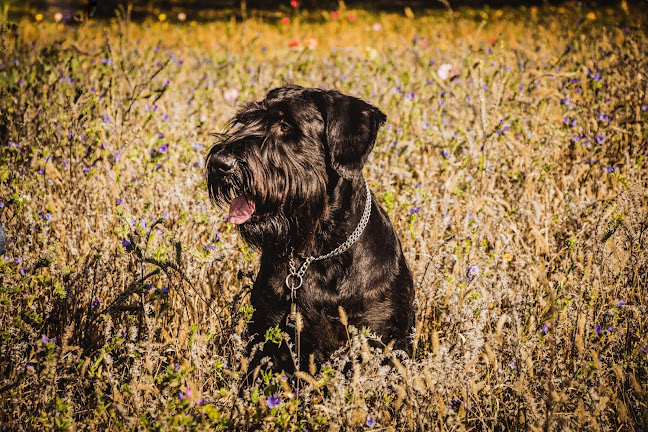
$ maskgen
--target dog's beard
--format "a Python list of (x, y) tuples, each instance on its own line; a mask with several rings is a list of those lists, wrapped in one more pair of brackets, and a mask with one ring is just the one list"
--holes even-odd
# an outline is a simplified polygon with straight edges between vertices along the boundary
[(219, 207), (224, 208), (229, 204), (229, 221), (237, 225), (242, 236), (247, 243), (262, 250), (278, 254), (284, 254), (293, 250), (302, 252), (312, 245), (314, 237), (327, 214), (326, 183), (323, 177), (314, 176), (310, 181), (303, 180), (279, 181), (269, 173), (261, 172), (255, 177), (250, 166), (239, 160), (239, 172), (224, 178), (208, 175), (208, 186), (210, 197)]
[(255, 211), (248, 220), (238, 225), (239, 230), (246, 242), (259, 248), (263, 251), (282, 255), (292, 250), (302, 252), (312, 245), (315, 236), (327, 213), (326, 194), (325, 186), (321, 186), (316, 193), (315, 188), (301, 189), (295, 195), (273, 196), (277, 201), (259, 200), (254, 205)]

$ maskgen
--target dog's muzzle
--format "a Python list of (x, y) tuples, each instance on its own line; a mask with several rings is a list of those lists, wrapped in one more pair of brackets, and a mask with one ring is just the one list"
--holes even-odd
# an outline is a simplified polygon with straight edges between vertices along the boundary
[[(244, 195), (238, 195), (230, 202), (229, 215), (229, 221), (235, 224), (239, 225), (244, 223), (250, 219), (255, 210), (255, 203)], [(237, 165), (237, 161), (234, 157), (221, 153), (215, 153), (209, 157), (209, 168), (210, 172), (222, 181), (234, 173)]]
[(235, 158), (221, 153), (216, 153), (211, 155), (209, 159), (209, 168), (214, 175), (221, 176), (225, 176), (231, 174), (235, 168), (237, 163)]

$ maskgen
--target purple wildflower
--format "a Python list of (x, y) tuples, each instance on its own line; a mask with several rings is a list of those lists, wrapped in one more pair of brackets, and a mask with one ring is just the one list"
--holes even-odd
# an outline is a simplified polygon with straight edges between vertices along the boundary
[(370, 416), (367, 418), (366, 425), (371, 428), (375, 426), (375, 421), (374, 417)]
[(271, 409), (275, 408), (276, 407), (281, 404), (282, 401), (280, 397), (274, 396), (269, 396), (266, 400), (267, 406)]
[(547, 334), (549, 329), (547, 324), (545, 322), (542, 326), (542, 334), (545, 335)]
[(57, 339), (56, 337), (52, 338), (49, 338), (45, 336), (44, 335), (41, 339), (41, 342), (45, 344), (50, 343), (55, 343)]
[(424, 130), (428, 130), (429, 128), (429, 122), (425, 121), (424, 123), (423, 121), (422, 128)]
[(610, 116), (604, 113), (600, 113), (598, 116), (599, 120), (603, 121), (604, 122), (608, 122), (611, 118)]
[(124, 238), (122, 240), (122, 246), (127, 249), (133, 246), (132, 245), (132, 244), (128, 239)]
[(413, 215), (418, 214), (420, 211), (420, 207), (412, 207), (410, 210), (410, 214)]
[(415, 94), (412, 92), (408, 93), (407, 92), (406, 97), (407, 99), (412, 100), (415, 98)]
[(118, 205), (122, 205), (122, 199), (120, 198), (116, 198), (115, 200), (115, 204)]
[(168, 149), (168, 144), (165, 144), (160, 147), (159, 152), (162, 154), (166, 154)]
[(510, 369), (514, 369), (516, 368), (515, 363), (513, 360), (511, 360), (508, 365)]
[(162, 115), (161, 118), (163, 121), (167, 121), (168, 119), (168, 113), (167, 115), (166, 113)]
[(91, 306), (91, 308), (97, 308), (100, 304), (100, 302), (98, 298), (96, 298), (92, 301)]
[(445, 158), (448, 159), (450, 157), (450, 153), (449, 151), (444, 149), (444, 150), (441, 151), (441, 155)]
[(616, 303), (618, 307), (628, 304), (625, 301), (617, 299), (617, 302)]
[(600, 324), (598, 324), (595, 326), (595, 330), (596, 334), (601, 335), (603, 332), (602, 328)]
[(605, 137), (602, 133), (601, 135), (595, 135), (595, 138), (598, 144), (603, 144), (605, 141)]
[(614, 326), (612, 325), (610, 325), (607, 329), (608, 332), (612, 332), (614, 330)]
[(103, 120), (104, 123), (109, 123), (110, 121), (110, 117), (107, 115), (105, 115), (102, 120)]

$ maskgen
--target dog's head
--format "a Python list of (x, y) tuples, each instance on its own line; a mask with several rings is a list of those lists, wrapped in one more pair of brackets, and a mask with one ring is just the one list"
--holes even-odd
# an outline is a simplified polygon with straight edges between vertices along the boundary
[(377, 132), (387, 118), (377, 108), (359, 99), (335, 91), (286, 86), (271, 90), (263, 101), (248, 104), (230, 120), (228, 132), (220, 136), (219, 142), (208, 153), (206, 163), (207, 184), (211, 198), (221, 207), (229, 202), (229, 220), (238, 225), (246, 241), (263, 249), (275, 248), (285, 251), (292, 247), (299, 251), (308, 247), (328, 211), (328, 195), (340, 179), (352, 179), (361, 175), (361, 170), (373, 147)]

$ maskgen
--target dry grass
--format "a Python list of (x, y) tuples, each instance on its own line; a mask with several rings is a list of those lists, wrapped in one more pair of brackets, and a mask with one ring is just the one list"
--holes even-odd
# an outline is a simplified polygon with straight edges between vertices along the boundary
[[(44, 22), (4, 24), (0, 40), (0, 221), (11, 239), (0, 267), (0, 426), (12, 430), (90, 429), (385, 430), (643, 430), (648, 429), (648, 281), (648, 148), (647, 41), (640, 11), (571, 9), (465, 10), (412, 17), (341, 10), (339, 16), (293, 13), (290, 25), (256, 19), (207, 23), (129, 22), (128, 18), (71, 27)], [(364, 173), (398, 229), (417, 284), (417, 358), (407, 359), (367, 347), (368, 333), (349, 328), (352, 342), (327, 365), (313, 365), (301, 375), (301, 396), (284, 377), (259, 373), (254, 388), (243, 391), (245, 324), (250, 315), (247, 299), (258, 259), (208, 200), (202, 169), (206, 149), (240, 102), (261, 99), (269, 89), (287, 82), (337, 89), (369, 100), (389, 115)], [(437, 71), (446, 62), (458, 75), (444, 80)]]

